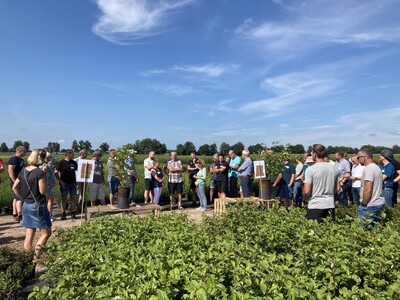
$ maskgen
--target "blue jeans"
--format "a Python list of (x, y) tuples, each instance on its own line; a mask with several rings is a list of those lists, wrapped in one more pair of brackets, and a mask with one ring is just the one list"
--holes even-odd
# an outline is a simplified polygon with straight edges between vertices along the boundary
[(383, 190), (383, 196), (385, 199), (385, 206), (391, 208), (393, 208), (393, 190), (392, 188), (384, 187)]
[(352, 187), (353, 203), (353, 204), (358, 205), (360, 204), (360, 192), (361, 188), (357, 187)]
[(116, 195), (118, 191), (118, 187), (120, 183), (120, 182), (116, 177), (112, 177), (109, 183), (109, 186), (110, 194), (115, 195)]
[(200, 201), (200, 207), (203, 208), (207, 208), (207, 199), (205, 193), (205, 189), (206, 185), (204, 184), (200, 184), (196, 187), (196, 191)]
[(243, 197), (246, 198), (250, 197), (251, 187), (250, 189), (251, 183), (250, 176), (243, 176), (241, 177), (240, 178), (240, 185), (242, 189)]
[(300, 207), (302, 207), (302, 182), (300, 181), (295, 181), (294, 184), (293, 191), (295, 202), (295, 206)]
[(339, 204), (343, 206), (348, 206), (348, 195), (349, 191), (351, 188), (351, 184), (348, 182), (346, 182), (342, 187), (342, 192), (339, 197)]
[(380, 213), (384, 206), (385, 205), (377, 206), (364, 207), (361, 204), (358, 209), (358, 217), (360, 220), (362, 225), (370, 225), (374, 228), (380, 220)]

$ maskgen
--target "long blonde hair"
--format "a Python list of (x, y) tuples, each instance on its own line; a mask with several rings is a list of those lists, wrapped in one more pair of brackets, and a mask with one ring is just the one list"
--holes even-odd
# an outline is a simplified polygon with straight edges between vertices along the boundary
[(44, 150), (40, 149), (34, 149), (27, 159), (27, 162), (29, 166), (39, 166), (45, 163), (46, 153)]

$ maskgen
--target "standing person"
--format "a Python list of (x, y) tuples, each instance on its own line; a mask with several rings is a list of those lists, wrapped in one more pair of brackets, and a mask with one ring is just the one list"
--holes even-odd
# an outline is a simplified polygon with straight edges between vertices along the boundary
[(134, 200), (134, 196), (135, 184), (139, 182), (139, 178), (137, 174), (134, 157), (136, 154), (136, 150), (135, 152), (132, 148), (129, 153), (131, 154), (128, 158), (127, 162), (128, 168), (127, 173), (128, 171), (128, 180), (130, 187), (130, 191), (129, 198), (130, 204), (136, 205), (135, 201)]
[[(82, 201), (82, 200), (84, 197), (84, 193), (85, 193), (84, 189), (85, 183), (83, 182), (78, 182), (76, 183), (77, 187), (78, 205), (78, 207), (81, 207)], [(87, 158), (88, 152), (86, 149), (84, 149), (79, 152), (79, 157), (75, 159), (76, 162), (79, 166), (79, 160)]]
[(33, 248), (33, 241), (37, 229), (40, 229), (41, 234), (35, 247), (34, 260), (35, 262), (39, 257), (43, 251), (42, 249), (46, 244), (51, 234), (51, 225), (50, 215), (46, 205), (46, 200), (45, 195), (47, 191), (47, 187), (46, 172), (48, 168), (46, 165), (42, 170), (38, 168), (45, 163), (45, 158), (46, 152), (42, 150), (34, 149), (28, 158), (28, 166), (21, 171), (15, 181), (12, 190), (18, 197), (18, 198), (23, 200), (23, 213), (22, 226), (26, 228), (26, 234), (24, 242), (24, 249), (30, 252)]
[(174, 196), (176, 192), (178, 195), (178, 208), (183, 210), (182, 203), (183, 180), (182, 177), (183, 167), (181, 161), (177, 159), (177, 154), (174, 150), (172, 153), (171, 151), (171, 160), (168, 161), (168, 168), (169, 172), (168, 177), (168, 187), (170, 198), (170, 208), (172, 211)]
[(117, 198), (118, 186), (120, 185), (120, 181), (119, 180), (116, 176), (116, 171), (113, 160), (116, 157), (117, 153), (115, 149), (111, 149), (110, 151), (109, 149), (109, 157), (107, 161), (108, 175), (107, 180), (108, 178), (109, 186), (109, 190), (110, 194), (109, 195), (110, 205), (113, 205), (114, 199), (116, 196)]
[(351, 185), (348, 179), (351, 173), (351, 166), (349, 161), (345, 158), (345, 154), (344, 151), (340, 150), (335, 153), (336, 160), (335, 165), (335, 166), (338, 170), (339, 174), (339, 181), (341, 186), (342, 192), (338, 194), (338, 196), (339, 204), (343, 206), (348, 206), (348, 194), (351, 188)]
[(159, 205), (159, 200), (162, 192), (164, 177), (162, 169), (160, 167), (160, 161), (156, 159), (152, 162), (154, 162), (154, 167), (151, 171), (152, 176), (153, 196), (153, 203)]
[(381, 167), (383, 179), (383, 196), (385, 200), (385, 203), (386, 207), (393, 208), (393, 201), (392, 203), (393, 196), (394, 180), (397, 176), (397, 173), (394, 166), (386, 156), (389, 156), (385, 150), (383, 150), (380, 155), (380, 162), (382, 163)]
[(314, 165), (308, 167), (306, 171), (303, 190), (303, 200), (305, 201), (309, 199), (306, 218), (316, 220), (320, 223), (324, 217), (325, 218), (329, 215), (331, 215), (333, 219), (335, 215), (335, 194), (337, 194), (340, 188), (338, 180), (338, 171), (337, 167), (331, 165), (324, 160), (327, 155), (327, 149), (321, 144), (313, 144), (312, 156), (315, 161)]
[(196, 166), (196, 161), (197, 163), (198, 159), (195, 152), (191, 152), (191, 159), (187, 167), (187, 170), (189, 173), (190, 188), (192, 192), (192, 206), (194, 206), (194, 208), (197, 204), (197, 199), (196, 188), (195, 181), (196, 183), (196, 178), (193, 177), (197, 174), (198, 170)]
[(205, 162), (201, 159), (196, 161), (196, 168), (198, 171), (194, 177), (196, 179), (195, 186), (196, 184), (196, 189), (200, 202), (200, 206), (196, 209), (202, 212), (206, 211), (207, 209), (207, 198), (205, 193), (206, 187), (206, 180), (207, 170), (205, 166)]
[(152, 202), (153, 196), (152, 188), (153, 190), (153, 188), (151, 184), (152, 180), (151, 171), (154, 167), (154, 161), (155, 153), (154, 151), (150, 151), (148, 156), (149, 157), (145, 159), (143, 164), (144, 166), (145, 189), (144, 194), (144, 203)]
[[(26, 164), (22, 157), (26, 155), (27, 149), (23, 146), (18, 146), (15, 151), (15, 155), (8, 160), (8, 172), (10, 179), (10, 188), (12, 189), (14, 183), (16, 179), (17, 179), (20, 172), (26, 165)], [(20, 222), (22, 218), (22, 204), (23, 206), (21, 199), (17, 198), (19, 197), (13, 193), (13, 217), (15, 217), (18, 222)]]
[(213, 157), (213, 161), (210, 166), (210, 175), (211, 173), (210, 182), (210, 203), (213, 203), (214, 192), (216, 187), (216, 182), (217, 176), (216, 172), (217, 168), (216, 164), (218, 163), (218, 154), (214, 154)]
[(93, 182), (89, 183), (90, 198), (91, 206), (95, 206), (97, 198), (99, 201), (100, 199), (101, 205), (106, 205), (105, 198), (104, 189), (103, 184), (104, 186), (104, 171), (103, 164), (101, 160), (101, 152), (99, 151), (94, 151), (93, 156), (93, 160), (95, 161), (94, 168)]
[(252, 183), (251, 178), (253, 174), (254, 168), (252, 159), (250, 157), (250, 152), (246, 149), (242, 151), (242, 158), (244, 162), (243, 163), (238, 169), (238, 171), (240, 175), (240, 186), (242, 191), (243, 197), (247, 198), (250, 197), (252, 190)]
[(230, 196), (234, 198), (238, 198), (238, 179), (240, 176), (240, 174), (238, 170), (241, 164), (241, 158), (238, 156), (236, 154), (233, 150), (230, 150), (228, 154), (230, 158), (229, 165), (228, 177), (229, 181)]
[(61, 220), (66, 220), (67, 197), (69, 193), (71, 219), (76, 219), (76, 197), (77, 193), (76, 182), (76, 172), (78, 168), (77, 162), (73, 160), (74, 156), (74, 152), (71, 148), (65, 152), (65, 158), (59, 162), (55, 170), (55, 176), (59, 182), (60, 186), (61, 194), (61, 201), (62, 215)]
[(400, 163), (395, 159), (393, 154), (391, 150), (386, 149), (384, 150), (383, 150), (381, 154), (385, 154), (384, 155), (393, 165), (394, 166), (396, 171), (395, 178), (393, 181), (393, 196), (392, 200), (393, 206), (396, 206), (397, 204), (397, 194), (399, 185), (400, 177)]
[(53, 190), (56, 184), (55, 179), (54, 171), (52, 167), (53, 156), (50, 152), (46, 152), (45, 165), (42, 166), (47, 166), (47, 185), (48, 183), (46, 195), (47, 205), (47, 206), (51, 219), (52, 223), (53, 222), (57, 219), (56, 218), (52, 216), (52, 212), (54, 200), (54, 197)]
[(380, 219), (380, 213), (385, 204), (385, 200), (383, 196), (383, 191), (382, 172), (378, 165), (374, 164), (372, 152), (368, 149), (362, 149), (357, 153), (357, 158), (361, 165), (365, 166), (361, 181), (360, 201), (360, 205), (358, 209), (358, 217), (363, 225), (369, 225), (376, 226)]
[(294, 166), (289, 160), (290, 159), (285, 159), (284, 165), (282, 173), (282, 178), (280, 196), (281, 201), (284, 205), (287, 210), (291, 205), (293, 194), (293, 187), (296, 170)]
[(296, 158), (296, 162), (297, 164), (295, 170), (295, 176), (293, 188), (293, 194), (295, 201), (295, 207), (302, 207), (302, 194), (303, 176), (302, 178), (304, 163), (303, 165), (304, 160), (303, 155), (297, 155)]
[(229, 164), (225, 161), (224, 156), (221, 152), (218, 156), (218, 160), (217, 165), (216, 163), (217, 168), (215, 171), (217, 175), (216, 181), (217, 185), (218, 193), (219, 198), (225, 198), (227, 189), (228, 173)]
[(352, 186), (353, 202), (354, 205), (359, 205), (360, 203), (360, 197), (361, 181), (365, 166), (361, 165), (358, 160), (356, 155), (355, 155), (351, 157), (352, 165), (351, 176), (350, 178), (352, 182)]

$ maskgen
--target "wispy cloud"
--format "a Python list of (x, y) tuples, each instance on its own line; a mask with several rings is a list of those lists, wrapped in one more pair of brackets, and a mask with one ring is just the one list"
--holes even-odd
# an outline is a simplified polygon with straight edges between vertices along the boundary
[(151, 85), (150, 88), (156, 91), (161, 92), (168, 95), (173, 95), (182, 96), (191, 93), (195, 93), (196, 91), (195, 89), (190, 86), (179, 85), (169, 84), (163, 85), (165, 84), (158, 84), (156, 85)]
[(187, 73), (192, 73), (196, 74), (213, 78), (217, 78), (225, 74), (235, 72), (238, 68), (239, 66), (235, 64), (206, 64), (202, 65), (190, 65), (174, 66), (172, 69), (176, 71), (179, 71)]
[(400, 42), (400, 22), (398, 18), (384, 18), (388, 21), (384, 23), (378, 21), (389, 12), (400, 9), (397, 0), (369, 1), (354, 1), (350, 0), (326, 1), (293, 1), (275, 0), (274, 2), (291, 13), (290, 17), (279, 22), (266, 22), (258, 24), (251, 19), (246, 20), (235, 32), (243, 39), (252, 40), (261, 45), (270, 53), (290, 55), (296, 56), (305, 52), (333, 43), (350, 43), (362, 46), (377, 46), (385, 42)]
[(169, 22), (174, 13), (197, 0), (174, 0), (156, 1), (134, 0), (95, 0), (102, 13), (102, 15), (96, 24), (93, 25), (92, 30), (94, 33), (111, 42), (117, 44), (130, 44), (138, 40), (159, 34), (166, 31), (165, 25)]

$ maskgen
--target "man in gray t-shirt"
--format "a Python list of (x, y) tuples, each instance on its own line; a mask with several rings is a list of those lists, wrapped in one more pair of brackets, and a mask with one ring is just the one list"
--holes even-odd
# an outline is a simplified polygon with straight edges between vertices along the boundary
[(326, 148), (320, 144), (315, 144), (313, 147), (312, 155), (316, 163), (308, 168), (305, 176), (303, 192), (303, 199), (309, 201), (307, 212), (307, 219), (314, 219), (321, 223), (322, 219), (326, 217), (330, 214), (334, 218), (334, 210), (335, 206), (334, 199), (335, 194), (338, 192), (340, 187), (338, 181), (338, 169), (324, 161), (327, 154)]
[(358, 217), (361, 221), (362, 224), (375, 226), (379, 222), (380, 218), (380, 213), (383, 208), (385, 204), (385, 200), (382, 194), (383, 187), (382, 172), (380, 168), (376, 165), (372, 159), (372, 152), (367, 149), (363, 149), (358, 152), (357, 157), (361, 165), (365, 166), (361, 181), (360, 201), (360, 205), (358, 209)]

